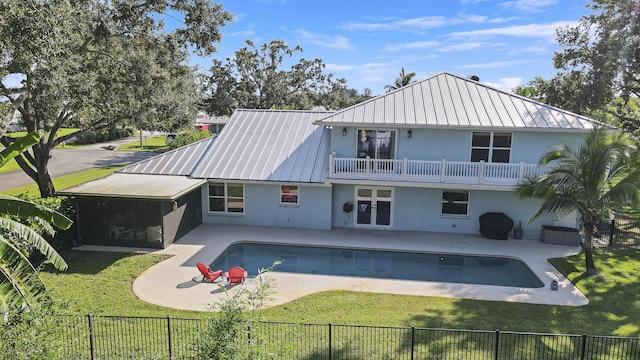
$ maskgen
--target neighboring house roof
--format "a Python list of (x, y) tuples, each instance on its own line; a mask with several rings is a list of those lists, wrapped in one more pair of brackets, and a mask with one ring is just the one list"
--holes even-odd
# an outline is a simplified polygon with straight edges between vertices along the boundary
[(606, 126), (591, 119), (510, 93), (498, 89), (476, 81), (444, 72), (414, 83), (337, 112), (317, 122), (318, 125), (339, 126), (401, 127), (408, 128), (430, 127), (494, 129), (549, 129), (583, 131), (591, 130), (595, 125)]
[(56, 192), (56, 194), (61, 195), (101, 196), (112, 197), (135, 198), (174, 200), (192, 190), (201, 186), (207, 180), (199, 179), (192, 179), (182, 176), (158, 175), (130, 174), (114, 173), (107, 177), (82, 184)]
[(255, 110), (239, 109), (234, 112), (231, 120), (223, 129), (217, 139), (203, 155), (202, 160), (190, 175), (195, 178), (203, 178), (228, 180), (295, 182), (324, 183), (328, 173), (328, 167), (330, 132), (322, 126), (317, 126), (312, 123), (328, 116), (333, 112), (321, 111), (278, 110)]
[(189, 176), (200, 162), (203, 156), (215, 141), (216, 137), (213, 136), (179, 148), (152, 157), (126, 167), (118, 171), (120, 173), (143, 174), (168, 175), (182, 175)]

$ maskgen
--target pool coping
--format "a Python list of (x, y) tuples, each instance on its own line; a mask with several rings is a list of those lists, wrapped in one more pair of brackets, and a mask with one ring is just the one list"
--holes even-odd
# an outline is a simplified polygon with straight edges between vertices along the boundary
[[(314, 230), (203, 224), (166, 249), (152, 252), (173, 256), (145, 270), (134, 282), (133, 291), (141, 300), (157, 305), (179, 309), (201, 311), (209, 310), (211, 305), (226, 296), (231, 296), (238, 290), (251, 285), (250, 281), (242, 285), (228, 286), (225, 292), (216, 284), (195, 282), (199, 274), (195, 266), (196, 262), (209, 263), (231, 244), (243, 241), (275, 243), (297, 245), (314, 245), (383, 250), (414, 251), (458, 254), (512, 257), (523, 261), (546, 285), (541, 288), (529, 288), (422, 281), (272, 272), (267, 275), (276, 281), (277, 286), (273, 301), (269, 302), (268, 306), (279, 305), (316, 292), (331, 290), (344, 290), (424, 296), (432, 296), (552, 305), (581, 306), (588, 304), (588, 299), (567, 279), (549, 263), (546, 259), (575, 255), (581, 251), (581, 246), (568, 246), (542, 243), (538, 239), (504, 240), (493, 240), (484, 238), (479, 235), (368, 230), (339, 228), (330, 230)], [(554, 280), (558, 282), (558, 290), (551, 290), (549, 285)], [(88, 245), (78, 249), (92, 249)]]

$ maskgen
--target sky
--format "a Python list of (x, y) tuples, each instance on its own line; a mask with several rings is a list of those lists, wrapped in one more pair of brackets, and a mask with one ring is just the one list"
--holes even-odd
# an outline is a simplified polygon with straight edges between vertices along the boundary
[[(415, 80), (420, 80), (444, 71), (465, 77), (477, 74), (482, 82), (508, 91), (517, 86), (526, 84), (536, 76), (550, 78), (555, 72), (552, 63), (553, 52), (559, 50), (556, 40), (555, 28), (576, 24), (581, 15), (589, 14), (584, 0), (449, 0), (397, 1), (359, 0), (218, 0), (234, 17), (234, 22), (221, 28), (223, 39), (214, 58), (225, 59), (244, 46), (247, 39), (259, 46), (275, 39), (282, 39), (290, 47), (301, 46), (304, 53), (293, 58), (296, 62), (301, 58), (321, 58), (326, 66), (326, 72), (347, 80), (347, 87), (356, 89), (361, 93), (368, 87), (375, 96), (384, 93), (384, 86), (394, 83), (403, 66), (407, 73), (416, 72)], [(207, 69), (211, 66), (210, 60), (193, 58), (191, 62)]]

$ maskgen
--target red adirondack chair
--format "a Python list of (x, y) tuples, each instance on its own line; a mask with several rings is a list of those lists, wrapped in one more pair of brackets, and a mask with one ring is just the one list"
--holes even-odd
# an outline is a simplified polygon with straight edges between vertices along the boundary
[(246, 271), (241, 267), (233, 267), (223, 274), (225, 278), (227, 278), (228, 283), (244, 283), (245, 280), (248, 275), (248, 272)]
[(203, 281), (206, 280), (210, 281), (212, 283), (217, 279), (222, 276), (222, 270), (213, 271), (209, 266), (207, 266), (200, 262), (197, 262), (196, 266), (203, 276), (204, 277)]

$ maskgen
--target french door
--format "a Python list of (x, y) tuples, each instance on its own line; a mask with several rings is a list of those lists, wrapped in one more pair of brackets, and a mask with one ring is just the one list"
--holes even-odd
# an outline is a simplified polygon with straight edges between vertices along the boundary
[(361, 226), (390, 227), (392, 218), (392, 212), (393, 190), (389, 188), (361, 187), (356, 187), (356, 205), (357, 203), (356, 225)]

